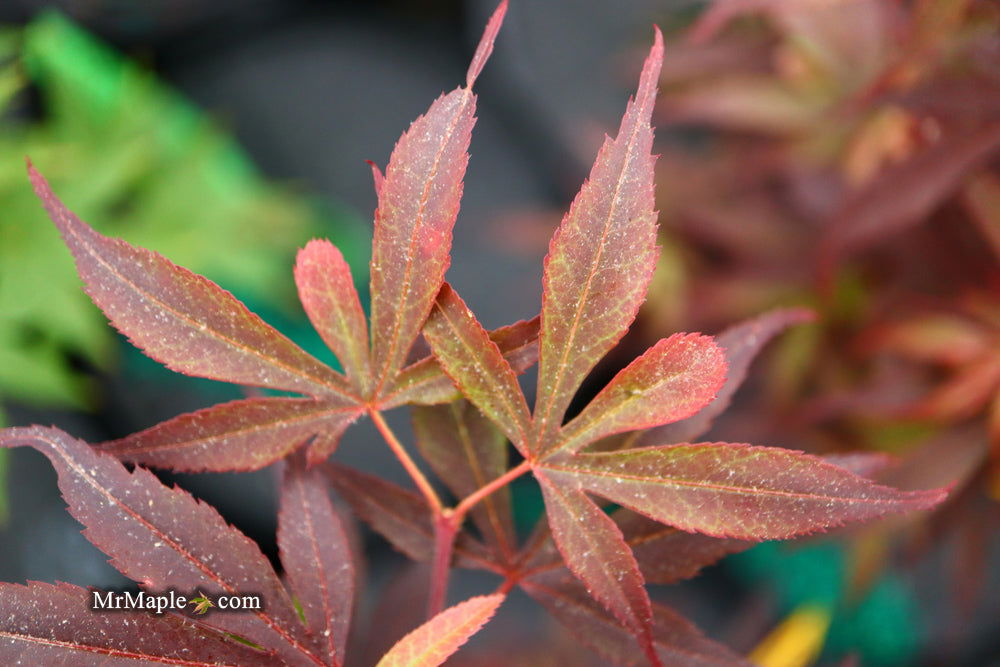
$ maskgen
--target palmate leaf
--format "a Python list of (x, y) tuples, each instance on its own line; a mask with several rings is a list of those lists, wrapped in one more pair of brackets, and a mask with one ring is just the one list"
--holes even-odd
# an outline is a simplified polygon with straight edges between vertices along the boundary
[(377, 667), (435, 667), (443, 663), (490, 619), (506, 597), (501, 594), (475, 597), (445, 610), (400, 640), (379, 662)]
[(354, 598), (354, 571), (348, 539), (340, 520), (329, 498), (327, 481), (319, 469), (306, 470), (305, 456), (296, 455), (286, 464), (282, 480), (277, 535), (282, 564), (287, 574), (291, 589), (301, 608), (306, 626), (327, 664), (338, 667), (344, 663), (348, 632)]
[[(312, 323), (346, 369), (347, 378), (316, 360), (262, 321), (222, 288), (150, 251), (101, 235), (74, 216), (53, 194), (45, 180), (29, 165), (34, 189), (71, 250), (88, 293), (119, 330), (146, 353), (179, 373), (306, 394), (317, 400), (267, 399), (231, 403), (187, 414), (102, 447), (129, 460), (186, 471), (253, 470), (275, 462), (306, 442), (311, 465), (330, 457), (346, 427), (365, 413), (410, 403), (433, 404), (455, 400), (459, 395), (436, 361), (428, 357), (400, 371), (442, 283), (450, 248), (451, 230), (457, 214), (476, 100), (470, 89), (490, 54), (507, 6), (502, 2), (488, 24), (468, 72), (466, 86), (442, 97), (404, 133), (393, 152), (385, 177), (373, 166), (379, 198), (371, 269), (374, 334), (369, 348), (367, 324), (349, 270), (338, 249), (327, 241), (313, 240), (300, 252), (294, 273), (301, 301)], [(491, 333), (503, 354), (520, 372), (537, 358), (537, 321), (508, 326)]]
[(84, 536), (111, 557), (111, 564), (148, 590), (200, 591), (210, 595), (258, 592), (266, 602), (260, 611), (234, 614), (210, 614), (201, 621), (210, 627), (247, 639), (290, 664), (321, 664), (289, 597), (273, 569), (256, 544), (231, 526), (210, 506), (200, 503), (182, 489), (168, 488), (142, 467), (129, 472), (117, 459), (94, 451), (86, 444), (56, 429), (36, 427), (7, 429), (0, 436), (0, 444), (7, 447), (31, 446), (47, 456), (58, 474), (59, 486), (73, 516), (85, 526)]
[(202, 666), (218, 665), (263, 666), (274, 664), (273, 656), (240, 643), (175, 614), (153, 615), (147, 612), (119, 611), (112, 614), (95, 613), (91, 607), (92, 591), (64, 583), (53, 585), (31, 581), (27, 586), (0, 583), (0, 659), (4, 665), (121, 665), (160, 664)]
[[(882, 486), (816, 458), (788, 450), (721, 443), (689, 444), (605, 452), (577, 453), (591, 443), (615, 434), (636, 431), (636, 437), (622, 440), (627, 445), (649, 433), (709, 409), (677, 432), (696, 432), (708, 427), (743, 381), (749, 363), (766, 340), (787, 326), (810, 317), (803, 309), (775, 311), (727, 332), (726, 352), (709, 338), (692, 333), (664, 339), (618, 374), (578, 416), (563, 426), (564, 411), (588, 372), (627, 330), (645, 293), (655, 255), (650, 116), (662, 51), (660, 34), (644, 66), (636, 99), (628, 106), (618, 137), (605, 143), (583, 188), (553, 239), (545, 265), (539, 345), (539, 375), (537, 397), (531, 419), (526, 418), (514, 372), (467, 308), (447, 286), (442, 291), (427, 324), (425, 337), (442, 367), (468, 399), (519, 447), (541, 485), (554, 544), (568, 567), (590, 592), (639, 642), (651, 664), (660, 660), (653, 638), (652, 609), (632, 546), (654, 559), (674, 546), (688, 548), (675, 570), (651, 571), (659, 581), (687, 575), (750, 542), (811, 533), (846, 523), (931, 506), (944, 498), (942, 490), (905, 493)], [(673, 528), (655, 534), (643, 520), (632, 520), (628, 536), (586, 494), (598, 495)], [(724, 385), (727, 354), (735, 365), (731, 381)], [(679, 530), (703, 534), (684, 539)], [(713, 542), (706, 535), (729, 539)]]

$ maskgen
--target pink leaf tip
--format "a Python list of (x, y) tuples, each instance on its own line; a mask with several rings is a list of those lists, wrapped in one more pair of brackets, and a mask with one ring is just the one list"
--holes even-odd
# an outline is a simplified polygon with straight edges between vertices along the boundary
[(493, 50), (495, 40), (504, 18), (508, 4), (508, 0), (502, 0), (489, 20), (470, 64), (467, 74), (467, 88), (471, 89)]
[(371, 160), (366, 160), (367, 164), (371, 167), (376, 194), (377, 198), (381, 196), (382, 186), (384, 182), (384, 175), (376, 163)]
[(644, 109), (648, 107), (650, 111), (656, 96), (656, 88), (658, 83), (664, 55), (664, 47), (662, 34), (658, 26), (654, 24), (654, 43), (644, 63), (636, 96), (636, 104)]

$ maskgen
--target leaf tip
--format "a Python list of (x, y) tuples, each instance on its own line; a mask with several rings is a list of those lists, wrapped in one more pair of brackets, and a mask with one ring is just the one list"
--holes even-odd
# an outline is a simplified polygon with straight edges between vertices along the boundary
[(471, 89), (491, 54), (493, 50), (495, 40), (503, 21), (508, 5), (508, 0), (502, 0), (490, 18), (470, 64), (467, 74), (467, 80), (466, 87)]
[(655, 98), (657, 85), (664, 55), (664, 47), (662, 34), (658, 26), (654, 25), (654, 42), (644, 63), (641, 74), (639, 87), (636, 100), (637, 104), (643, 107), (648, 106), (651, 113), (652, 102)]
[(376, 196), (380, 198), (384, 179), (384, 175), (376, 163), (371, 160), (366, 160), (367, 164), (370, 166), (372, 171)]

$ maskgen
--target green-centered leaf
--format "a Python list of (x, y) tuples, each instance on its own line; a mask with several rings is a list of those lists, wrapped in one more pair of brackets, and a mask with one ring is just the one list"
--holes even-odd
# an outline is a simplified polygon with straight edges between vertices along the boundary
[(443, 280), (449, 261), (452, 231), (459, 209), (464, 177), (469, 157), (467, 151), (475, 118), (476, 97), (472, 92), (472, 86), (492, 48), (506, 9), (503, 3), (496, 11), (488, 24), (469, 69), (466, 85), (438, 98), (424, 115), (414, 121), (395, 146), (383, 179), (375, 178), (378, 195), (371, 266), (372, 359), (379, 390), (392, 380), (401, 367), (429, 312)]
[[(458, 498), (466, 497), (500, 476), (508, 470), (508, 445), (505, 436), (471, 404), (464, 400), (440, 406), (414, 408), (413, 422), (417, 445), (423, 457), (438, 476)], [(510, 488), (506, 486), (485, 498), (471, 510), (471, 516), (485, 542), (504, 559), (512, 558), (516, 544), (512, 513)]]
[(657, 29), (655, 44), (646, 60), (635, 99), (629, 103), (616, 140), (606, 140), (586, 181), (551, 241), (544, 268), (537, 395), (535, 410), (535, 441), (530, 449), (540, 451), (552, 443), (567, 407), (583, 378), (626, 332), (644, 298), (656, 262), (656, 217), (654, 201), (651, 115), (662, 57), (662, 37)]
[(580, 488), (572, 483), (557, 483), (550, 481), (547, 470), (543, 475), (537, 469), (535, 474), (542, 488), (549, 525), (556, 545), (571, 572), (584, 583), (591, 595), (602, 604), (635, 636), (646, 655), (655, 663), (651, 629), (652, 613), (650, 603), (639, 568), (620, 531), (611, 518), (593, 503)]
[(715, 536), (754, 540), (779, 539), (811, 533), (852, 522), (869, 520), (885, 514), (930, 508), (947, 496), (944, 490), (905, 492), (882, 486), (813, 456), (785, 449), (726, 443), (704, 443), (662, 446), (605, 453), (583, 453), (564, 462), (547, 464), (544, 475), (562, 486), (575, 485), (670, 526)]
[(300, 299), (311, 323), (342, 364), (351, 383), (362, 396), (367, 395), (371, 384), (368, 332), (365, 316), (348, 266), (341, 253), (333, 244), (324, 240), (312, 240), (298, 254), (294, 273)]
[(329, 483), (319, 468), (306, 469), (305, 456), (297, 455), (285, 465), (281, 487), (278, 521), (278, 543), (283, 567), (306, 624), (327, 664), (338, 667), (344, 663), (348, 632), (354, 598), (354, 570), (348, 538), (328, 495)]
[(54, 194), (43, 177), (29, 164), (29, 172), (35, 191), (72, 253), (88, 294), (110, 319), (113, 325), (148, 355), (177, 372), (224, 381), (318, 395), (350, 396), (344, 377), (319, 362), (267, 324), (226, 291), (205, 278), (176, 265), (156, 253), (99, 234), (71, 213)]
[(622, 432), (655, 427), (689, 417), (712, 401), (723, 384), (726, 374), (726, 362), (723, 352), (710, 337), (694, 334), (676, 334), (659, 342), (617, 374), (580, 414), (563, 428), (559, 444), (550, 450), (554, 452), (573, 452), (600, 438)]
[(264, 598), (263, 609), (246, 613), (220, 613), (207, 615), (202, 622), (214, 628), (234, 634), (275, 652), (278, 656), (296, 665), (304, 660), (317, 661), (291, 600), (267, 559), (254, 542), (228, 524), (211, 506), (199, 502), (182, 489), (167, 487), (141, 466), (130, 472), (117, 459), (93, 450), (87, 443), (77, 440), (57, 429), (34, 427), (6, 429), (0, 433), (0, 447), (32, 446), (48, 458), (57, 472), (59, 487), (72, 515), (86, 527), (83, 535), (111, 558), (110, 563), (125, 575), (153, 592), (170, 589), (202, 591), (210, 596), (256, 592)]
[(453, 654), (492, 617), (505, 598), (501, 593), (492, 595), (474, 597), (443, 611), (396, 643), (378, 663), (377, 667), (435, 667), (442, 664)]
[(221, 404), (179, 416), (121, 439), (99, 444), (97, 448), (126, 461), (181, 471), (246, 471), (259, 469), (279, 460), (314, 436), (309, 450), (328, 454), (336, 444), (344, 430), (361, 415), (358, 405), (346, 400), (267, 397), (246, 399)]
[[(431, 405), (451, 402), (460, 398), (461, 394), (441, 368), (439, 361), (434, 356), (428, 356), (409, 365), (399, 373), (392, 386), (380, 402), (381, 408), (386, 409), (406, 404)], [(522, 321), (490, 331), (488, 335), (491, 341), (495, 343), (514, 372), (521, 373), (536, 363), (538, 356), (538, 342), (539, 316), (530, 320)]]
[(5, 665), (98, 665), (107, 666), (164, 664), (208, 667), (214, 665), (264, 666), (274, 664), (274, 656), (239, 643), (220, 633), (215, 633), (177, 614), (155, 615), (145, 611), (118, 610), (112, 613), (95, 612), (91, 606), (94, 592), (65, 583), (51, 584), (32, 582), (25, 586), (0, 582), (0, 661)]
[(515, 373), (504, 358), (497, 344), (493, 342), (467, 306), (448, 284), (444, 283), (424, 328), (424, 335), (445, 372), (451, 377), (462, 393), (501, 429), (513, 443), (523, 451), (531, 419)]

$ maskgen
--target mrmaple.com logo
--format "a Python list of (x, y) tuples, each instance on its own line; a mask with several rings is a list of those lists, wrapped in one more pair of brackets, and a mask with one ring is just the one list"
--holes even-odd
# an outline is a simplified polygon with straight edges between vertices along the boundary
[(168, 611), (181, 611), (187, 609), (199, 614), (205, 614), (210, 607), (225, 611), (258, 611), (262, 609), (262, 596), (258, 594), (230, 595), (222, 595), (211, 598), (201, 593), (189, 598), (174, 591), (168, 591), (161, 594), (152, 594), (142, 591), (138, 592), (92, 591), (90, 608), (94, 611), (148, 611), (158, 615)]

